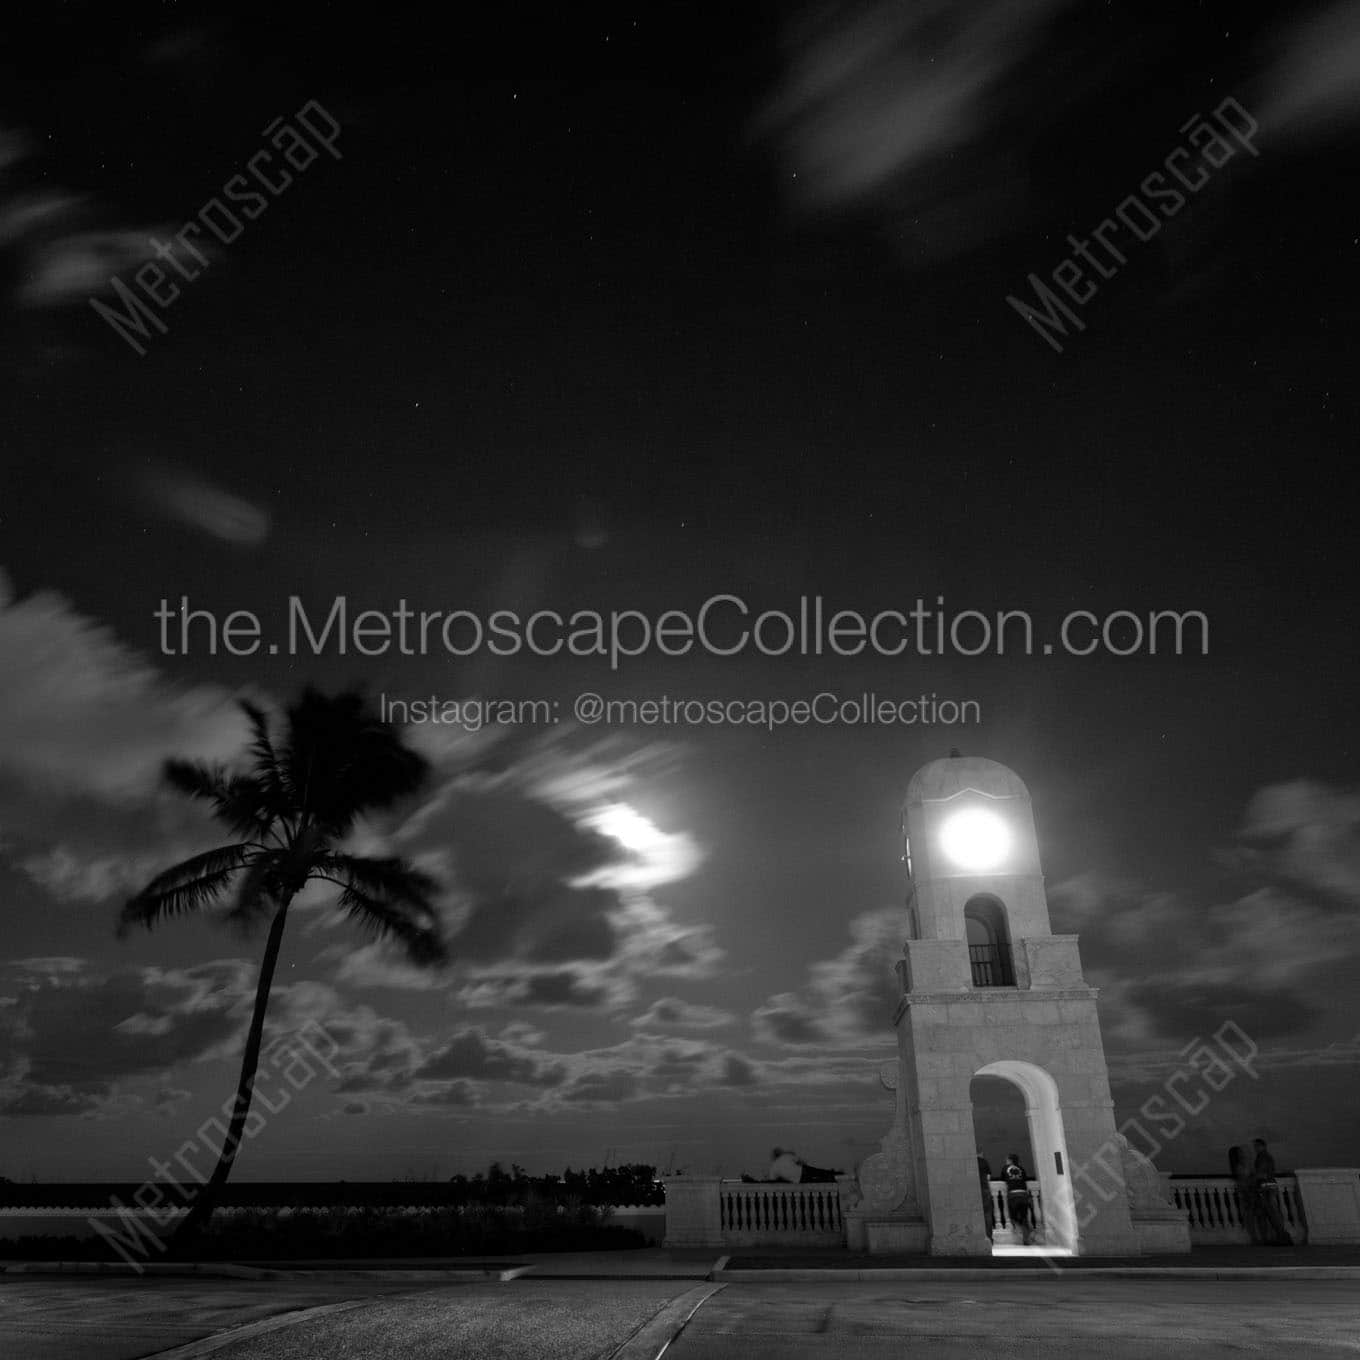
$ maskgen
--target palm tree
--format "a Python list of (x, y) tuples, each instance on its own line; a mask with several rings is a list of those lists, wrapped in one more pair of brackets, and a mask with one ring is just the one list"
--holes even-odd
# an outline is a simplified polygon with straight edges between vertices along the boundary
[(168, 919), (219, 906), (218, 919), (247, 928), (269, 922), (232, 1116), (215, 1171), (194, 1199), (174, 1238), (177, 1243), (191, 1238), (209, 1218), (237, 1154), (252, 1097), (270, 991), (290, 904), (307, 882), (321, 880), (340, 888), (335, 906), (371, 934), (397, 941), (416, 965), (436, 966), (447, 958), (434, 898), (438, 883), (397, 858), (372, 858), (345, 853), (339, 848), (362, 814), (386, 808), (420, 787), (429, 767), (354, 691), (328, 697), (309, 687), (287, 711), (282, 743), (276, 746), (266, 714), (252, 703), (241, 702), (253, 734), (245, 773), (174, 758), (163, 767), (167, 784), (193, 798), (204, 800), (239, 839), (191, 858), (158, 875), (122, 908), (118, 929), (120, 937), (139, 924), (151, 930)]

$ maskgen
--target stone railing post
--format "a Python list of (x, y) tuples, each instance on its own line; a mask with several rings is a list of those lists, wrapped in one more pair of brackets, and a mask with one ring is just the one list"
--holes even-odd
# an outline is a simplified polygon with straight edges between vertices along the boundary
[(663, 1245), (667, 1247), (718, 1247), (723, 1245), (719, 1195), (722, 1178), (715, 1176), (668, 1177), (663, 1181), (666, 1223)]
[(1310, 1244), (1360, 1244), (1360, 1168), (1312, 1168), (1296, 1170), (1295, 1175), (1299, 1199), (1302, 1205)]

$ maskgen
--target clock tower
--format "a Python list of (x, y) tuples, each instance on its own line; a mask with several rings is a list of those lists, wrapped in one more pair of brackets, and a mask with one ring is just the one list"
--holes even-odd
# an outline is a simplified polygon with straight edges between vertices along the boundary
[[(847, 1216), (851, 1246), (872, 1251), (927, 1251), (938, 1256), (990, 1253), (981, 1200), (970, 1087), (975, 1076), (1001, 1076), (1024, 1093), (1038, 1195), (1041, 1246), (1053, 1254), (1137, 1255), (1140, 1248), (1121, 1169), (1127, 1146), (1117, 1132), (1093, 988), (1084, 981), (1076, 936), (1052, 934), (1029, 792), (1017, 774), (993, 760), (954, 755), (925, 765), (909, 782), (904, 820), (908, 869), (907, 938), (897, 969), (901, 987), (894, 1017), (898, 1054), (883, 1082), (896, 1091), (896, 1119), (880, 1150), (859, 1169), (860, 1202)], [(1083, 1178), (1083, 1169), (1098, 1158), (1101, 1175)]]

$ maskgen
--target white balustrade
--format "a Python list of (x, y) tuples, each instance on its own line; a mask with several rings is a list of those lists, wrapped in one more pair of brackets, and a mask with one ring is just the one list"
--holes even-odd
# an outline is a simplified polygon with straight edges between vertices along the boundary
[[(995, 1227), (992, 1241), (998, 1245), (1010, 1245), (1022, 1243), (1023, 1239), (1022, 1231), (1011, 1223), (1007, 1203), (1007, 1186), (1005, 1181), (993, 1179), (989, 1184)], [(1038, 1180), (1028, 1180), (1027, 1187), (1030, 1197), (1030, 1210), (1032, 1217), (1032, 1238), (1037, 1243), (1044, 1243), (1044, 1220)]]
[(776, 1184), (722, 1181), (719, 1189), (720, 1223), (724, 1245), (740, 1246), (770, 1244), (842, 1245), (845, 1240), (839, 1185), (834, 1183)]
[[(1187, 1213), (1192, 1244), (1247, 1243), (1251, 1240), (1244, 1218), (1241, 1197), (1236, 1182), (1230, 1176), (1188, 1177), (1177, 1176), (1170, 1179), (1168, 1188), (1175, 1205)], [(1297, 1243), (1306, 1240), (1307, 1228), (1296, 1179), (1293, 1175), (1279, 1175), (1278, 1182), (1282, 1217), (1292, 1237)]]

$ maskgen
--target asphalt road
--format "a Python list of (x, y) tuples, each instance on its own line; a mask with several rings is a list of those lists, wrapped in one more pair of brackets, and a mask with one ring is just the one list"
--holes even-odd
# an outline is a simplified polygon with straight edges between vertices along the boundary
[[(6, 1360), (133, 1360), (211, 1336), (214, 1360), (356, 1359), (360, 1357), (457, 1358), (461, 1360), (586, 1360), (609, 1355), (672, 1300), (695, 1288), (692, 1280), (533, 1281), (442, 1283), (381, 1282), (353, 1274), (338, 1279), (253, 1281), (28, 1277), (0, 1278), (0, 1355)], [(269, 1318), (317, 1307), (334, 1308), (267, 1331), (254, 1330)], [(237, 1340), (227, 1340), (222, 1334), (243, 1325), (249, 1329)]]
[[(18, 1279), (0, 1280), (0, 1354), (8, 1360), (133, 1360), (203, 1337), (192, 1349), (220, 1360), (440, 1360), (602, 1360), (629, 1342), (629, 1360), (651, 1360), (683, 1316), (711, 1286), (697, 1288), (693, 1280), (557, 1280), (526, 1277), (508, 1282), (414, 1284), (353, 1276), (263, 1281)], [(1360, 1355), (1360, 1283), (1352, 1281), (1099, 1280), (1071, 1275), (1027, 1282), (729, 1284), (710, 1294), (666, 1353), (666, 1360), (822, 1360), (957, 1357), (1098, 1357), (1102, 1360), (1146, 1360), (1150, 1357), (1288, 1356), (1293, 1360)]]
[(1152, 1357), (1288, 1356), (1292, 1360), (1360, 1355), (1360, 1281), (1297, 1282), (1080, 1279), (1073, 1274), (1052, 1280), (943, 1284), (733, 1284), (709, 1299), (666, 1353), (666, 1360), (818, 1360), (853, 1355), (856, 1360), (953, 1360), (964, 1357), (1080, 1357), (1084, 1360), (1147, 1360)]
[(7, 1360), (132, 1360), (219, 1332), (299, 1309), (336, 1304), (352, 1299), (412, 1291), (411, 1282), (364, 1282), (329, 1278), (242, 1282), (221, 1279), (117, 1278), (0, 1275), (0, 1356)]

